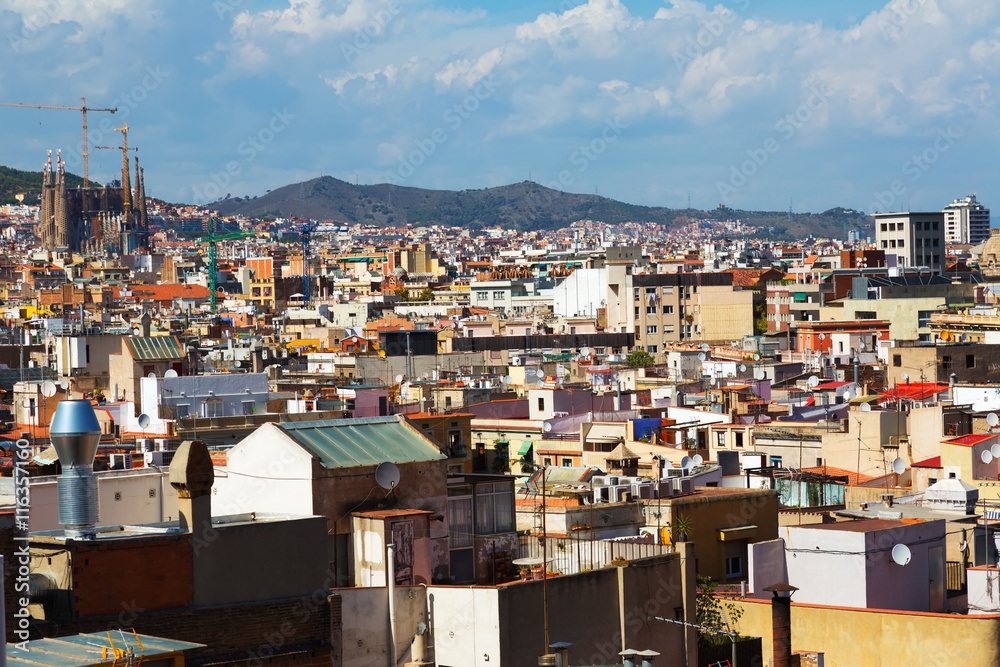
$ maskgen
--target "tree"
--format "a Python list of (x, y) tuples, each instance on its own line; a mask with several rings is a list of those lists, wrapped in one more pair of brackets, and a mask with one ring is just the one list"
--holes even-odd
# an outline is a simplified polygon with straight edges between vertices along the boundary
[(426, 287), (420, 292), (415, 300), (423, 302), (428, 302), (433, 301), (434, 297), (434, 292), (430, 287)]
[[(697, 582), (698, 592), (696, 598), (696, 623), (701, 626), (738, 634), (736, 627), (744, 611), (727, 599), (717, 597), (715, 593), (718, 583), (705, 575), (697, 575)], [(699, 646), (719, 645), (732, 640), (727, 635), (710, 632), (706, 630), (698, 630), (698, 640)]]
[(652, 355), (642, 349), (636, 350), (627, 355), (626, 359), (626, 363), (629, 368), (640, 368), (654, 365), (655, 361)]
[(395, 290), (394, 294), (402, 300), (400, 301), (409, 301), (409, 290), (402, 286), (401, 286)]

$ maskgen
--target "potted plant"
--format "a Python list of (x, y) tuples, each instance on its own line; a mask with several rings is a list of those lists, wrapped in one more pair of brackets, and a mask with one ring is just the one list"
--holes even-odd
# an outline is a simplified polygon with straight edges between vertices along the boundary
[(693, 531), (693, 523), (690, 517), (682, 514), (678, 513), (673, 523), (676, 542), (686, 542), (689, 534)]
[(541, 565), (531, 566), (531, 579), (543, 579), (545, 571)]
[(520, 577), (522, 581), (527, 580), (531, 577), (531, 568), (527, 567), (521, 567), (519, 570)]

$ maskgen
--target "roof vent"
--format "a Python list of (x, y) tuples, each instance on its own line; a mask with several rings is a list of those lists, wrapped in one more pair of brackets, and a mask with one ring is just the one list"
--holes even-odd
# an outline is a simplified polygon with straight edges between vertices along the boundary
[(93, 539), (95, 535), (94, 527), (99, 519), (99, 506), (96, 479), (93, 475), (92, 464), (99, 445), (101, 430), (96, 414), (89, 400), (63, 400), (58, 405), (50, 427), (50, 436), (62, 466), (62, 473), (57, 482), (59, 513), (59, 522), (64, 525), (66, 536), (81, 539)]

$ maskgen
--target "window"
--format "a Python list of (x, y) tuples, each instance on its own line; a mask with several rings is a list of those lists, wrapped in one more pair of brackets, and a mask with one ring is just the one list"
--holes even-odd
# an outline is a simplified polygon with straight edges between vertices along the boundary
[(743, 576), (743, 560), (742, 556), (726, 557), (726, 574), (727, 578), (735, 578)]
[(546, 466), (551, 466), (553, 465), (552, 458), (550, 457), (544, 457), (543, 460), (543, 465)]
[(448, 408), (452, 407), (452, 397), (450, 396), (446, 396), (445, 399), (445, 407)]
[(562, 461), (562, 467), (572, 467), (573, 465), (573, 460), (570, 458), (563, 458)]
[(646, 349), (648, 353), (652, 354), (656, 354), (657, 352), (657, 346), (655, 345), (648, 345)]
[(881, 230), (882, 232), (886, 232), (887, 230), (887, 225), (886, 223), (882, 223), (881, 226)]
[(780, 468), (782, 464), (782, 458), (779, 456), (770, 456), (770, 467), (775, 467)]
[[(448, 513), (449, 547), (453, 549), (474, 546), (474, 531), (472, 511), (472, 499), (470, 495), (463, 497), (448, 497)], [(450, 494), (453, 489), (449, 489)]]
[(537, 400), (537, 408), (540, 412), (545, 410), (545, 402), (544, 397), (539, 397)]
[(934, 238), (933, 241), (932, 245), (935, 247), (938, 247), (939, 245), (939, 238)]
[(458, 431), (449, 431), (447, 435), (448, 447), (448, 453), (450, 458), (464, 458), (466, 454), (462, 437), (462, 433), (459, 429)]
[(494, 291), (493, 294), (493, 299), (496, 300), (503, 300), (505, 297), (505, 293), (502, 291)]
[(899, 248), (903, 248), (904, 246), (904, 240), (902, 239), (901, 238), (898, 242), (898, 246)]
[(735, 432), (735, 446), (741, 449), (744, 445), (744, 434), (741, 432)]
[(243, 401), (241, 405), (242, 405), (242, 415), (250, 415), (254, 414), (255, 410), (255, 401)]
[(725, 445), (725, 432), (720, 430), (717, 434), (717, 443), (720, 447)]
[(900, 367), (901, 365), (901, 355), (899, 354), (894, 354), (893, 357), (893, 366), (896, 367)]
[(190, 404), (181, 404), (176, 406), (176, 412), (177, 418), (185, 418), (189, 415), (190, 411)]
[(975, 359), (974, 355), (968, 354), (970, 355), (966, 355), (966, 368), (975, 368)]
[(662, 313), (665, 314), (673, 314), (674, 312), (674, 307), (671, 305), (664, 305), (663, 308)]
[(668, 287), (663, 287), (663, 294), (666, 295), (672, 295), (673, 293), (673, 287), (671, 286), (666, 286)]
[(952, 369), (952, 360), (951, 356), (942, 356), (942, 369), (945, 373), (949, 373)]
[(645, 293), (648, 295), (657, 293), (656, 292), (656, 287), (645, 287)]
[(646, 309), (646, 313), (647, 315), (651, 315), (656, 314), (657, 310), (655, 306), (647, 306)]
[(640, 309), (637, 305), (635, 308), (635, 316), (638, 317), (639, 317), (640, 313)]
[(656, 334), (657, 332), (657, 326), (655, 325), (647, 325), (646, 329), (646, 333), (649, 334)]
[(224, 402), (220, 400), (212, 400), (206, 401), (203, 405), (204, 415), (206, 417), (220, 417), (224, 416)]
[(489, 296), (489, 293), (485, 291), (481, 291), (477, 292), (477, 299), (480, 300), (488, 300)]

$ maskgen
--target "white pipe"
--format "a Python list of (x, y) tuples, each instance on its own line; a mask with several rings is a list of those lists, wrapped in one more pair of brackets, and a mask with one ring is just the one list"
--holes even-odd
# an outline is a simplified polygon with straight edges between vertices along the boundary
[(387, 560), (386, 564), (387, 572), (388, 605), (389, 619), (389, 667), (396, 667), (397, 662), (396, 657), (395, 628), (396, 624), (395, 613), (394, 593), (395, 589), (394, 574), (394, 544), (391, 543), (387, 545)]

